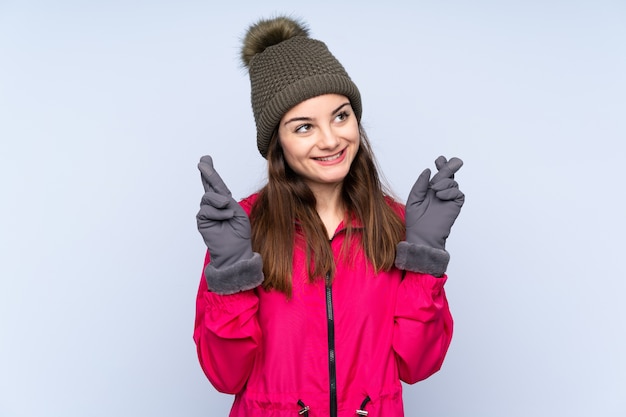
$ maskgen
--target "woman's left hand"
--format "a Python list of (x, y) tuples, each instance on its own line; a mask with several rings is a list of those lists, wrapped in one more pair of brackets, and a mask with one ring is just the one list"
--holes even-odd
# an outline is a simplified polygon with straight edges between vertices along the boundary
[(461, 159), (454, 157), (448, 161), (443, 155), (434, 162), (438, 171), (430, 180), (431, 169), (424, 170), (415, 183), (409, 195), (406, 206), (406, 241), (413, 244), (422, 245), (445, 250), (445, 244), (454, 223), (459, 214), (465, 198), (453, 176), (464, 164)]

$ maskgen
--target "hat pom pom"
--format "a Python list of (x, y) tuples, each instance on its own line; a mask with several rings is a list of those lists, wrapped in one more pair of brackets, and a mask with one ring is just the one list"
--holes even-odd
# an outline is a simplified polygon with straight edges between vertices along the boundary
[(268, 19), (262, 19), (250, 26), (244, 38), (241, 53), (241, 59), (245, 67), (249, 67), (251, 61), (255, 55), (262, 52), (269, 47), (280, 43), (296, 36), (309, 36), (309, 30), (305, 23), (285, 16)]

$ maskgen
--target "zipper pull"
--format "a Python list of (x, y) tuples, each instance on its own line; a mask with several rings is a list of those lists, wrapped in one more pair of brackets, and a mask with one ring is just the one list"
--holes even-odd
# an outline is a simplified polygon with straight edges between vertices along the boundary
[(305, 405), (302, 400), (298, 400), (298, 402), (297, 402), (300, 407), (302, 407), (300, 411), (299, 409), (299, 415), (303, 415), (306, 417), (308, 416), (308, 413), (310, 409), (310, 407)]
[(364, 409), (367, 403), (371, 400), (369, 396), (367, 396), (359, 407), (361, 408), (356, 410), (356, 414), (359, 416), (366, 416), (368, 415), (368, 411), (365, 411)]

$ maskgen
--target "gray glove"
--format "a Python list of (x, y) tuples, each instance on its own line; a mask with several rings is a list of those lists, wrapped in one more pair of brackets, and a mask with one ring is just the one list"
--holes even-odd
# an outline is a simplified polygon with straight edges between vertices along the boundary
[(409, 195), (406, 206), (406, 241), (398, 244), (395, 263), (398, 268), (440, 276), (444, 274), (449, 261), (449, 255), (445, 248), (445, 243), (450, 233), (451, 228), (459, 214), (465, 198), (453, 176), (461, 167), (464, 163), (458, 158), (451, 158), (449, 162), (441, 155), (435, 162), (438, 172), (430, 180), (430, 169), (424, 170), (418, 178)]
[(251, 231), (249, 219), (242, 207), (233, 199), (231, 193), (219, 175), (214, 169), (211, 157), (207, 155), (202, 157), (198, 164), (205, 193), (202, 198), (200, 209), (196, 217), (199, 231), (210, 253), (210, 261), (205, 270), (205, 276), (209, 290), (221, 294), (230, 294), (254, 288), (263, 282), (262, 262), (260, 255), (252, 251), (251, 244)]

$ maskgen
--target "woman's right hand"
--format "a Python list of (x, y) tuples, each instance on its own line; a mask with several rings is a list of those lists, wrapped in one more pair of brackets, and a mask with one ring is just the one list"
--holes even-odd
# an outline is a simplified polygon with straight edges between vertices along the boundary
[(251, 248), (251, 229), (249, 219), (242, 207), (233, 199), (230, 191), (214, 168), (212, 158), (207, 155), (201, 158), (198, 164), (205, 193), (202, 198), (199, 212), (196, 217), (198, 229), (209, 251), (211, 259), (210, 265), (219, 270), (230, 267), (239, 261), (251, 259), (254, 254)]

